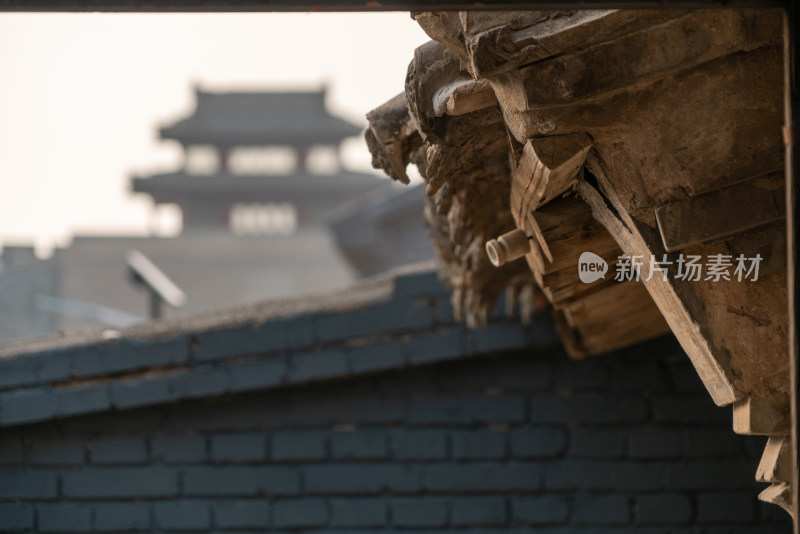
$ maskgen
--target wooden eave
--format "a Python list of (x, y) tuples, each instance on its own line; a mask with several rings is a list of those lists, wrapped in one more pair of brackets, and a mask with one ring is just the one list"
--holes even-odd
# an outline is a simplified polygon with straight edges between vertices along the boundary
[[(734, 431), (772, 436), (757, 478), (772, 485), (761, 498), (789, 508), (786, 443), (789, 432), (789, 378), (785, 212), (783, 190), (784, 147), (781, 132), (783, 105), (782, 21), (779, 10), (708, 10), (524, 12), (423, 12), (413, 16), (433, 40), (417, 49), (408, 69), (405, 93), (370, 113), (367, 137), (375, 165), (404, 182), (406, 164), (415, 162), (424, 178), (431, 201), (426, 216), (436, 230), (434, 240), (454, 295), (454, 308), (471, 324), (482, 323), (498, 294), (506, 289), (523, 300), (533, 298), (534, 288), (549, 300), (565, 346), (578, 359), (628, 345), (672, 330), (686, 351), (716, 404), (734, 406)], [(761, 256), (761, 271), (757, 280), (676, 279), (675, 264), (681, 254), (696, 256)], [(584, 285), (576, 270), (581, 253), (589, 251), (606, 260), (612, 275), (622, 254), (673, 262), (666, 279), (644, 260), (638, 281), (617, 282), (606, 277)], [(512, 260), (495, 267), (485, 253), (486, 242)]]

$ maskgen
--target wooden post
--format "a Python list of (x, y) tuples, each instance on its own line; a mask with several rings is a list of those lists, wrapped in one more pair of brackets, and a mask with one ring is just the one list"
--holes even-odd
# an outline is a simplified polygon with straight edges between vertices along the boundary
[(797, 237), (799, 233), (795, 179), (800, 173), (800, 152), (794, 148), (798, 139), (794, 125), (800, 121), (800, 97), (797, 78), (800, 73), (800, 53), (798, 49), (800, 12), (795, 4), (787, 4), (784, 16), (784, 58), (785, 74), (784, 78), (785, 116), (784, 139), (786, 143), (787, 261), (787, 287), (789, 295), (789, 343), (791, 395), (792, 485), (791, 510), (794, 520), (794, 534), (800, 534), (800, 517), (798, 503), (798, 484), (800, 480), (798, 476), (798, 461), (800, 457), (798, 453), (798, 422), (799, 406), (798, 386), (800, 382), (798, 360), (798, 319), (800, 315), (800, 295), (797, 290), (799, 284), (797, 264)]

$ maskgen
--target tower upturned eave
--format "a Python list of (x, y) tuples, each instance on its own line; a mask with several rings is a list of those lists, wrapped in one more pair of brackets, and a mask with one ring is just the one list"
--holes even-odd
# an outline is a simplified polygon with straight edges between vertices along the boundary
[(278, 145), (338, 145), (345, 139), (359, 134), (363, 131), (362, 127), (330, 114), (325, 107), (326, 90), (298, 92), (210, 92), (196, 89), (196, 107), (192, 115), (159, 129), (162, 139), (178, 140), (182, 145), (247, 146)]

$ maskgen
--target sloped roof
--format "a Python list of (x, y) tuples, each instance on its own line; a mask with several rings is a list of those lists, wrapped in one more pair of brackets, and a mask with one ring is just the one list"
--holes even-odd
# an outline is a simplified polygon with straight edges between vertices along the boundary
[(140, 323), (127, 329), (55, 334), (32, 340), (0, 344), (0, 428), (94, 413), (173, 403), (189, 399), (227, 395), (349, 377), (508, 350), (543, 349), (559, 345), (554, 328), (548, 319), (539, 319), (530, 327), (515, 319), (504, 318), (499, 307), (495, 324), (472, 331), (454, 320), (447, 290), (439, 281), (430, 263), (364, 281), (343, 291), (310, 297), (245, 305), (192, 316)]
[[(77, 236), (70, 247), (57, 250), (54, 260), (58, 271), (58, 293), (53, 293), (64, 299), (96, 303), (132, 314), (143, 315), (147, 309), (148, 295), (130, 283), (123, 259), (129, 250), (134, 249), (146, 255), (189, 296), (181, 310), (164, 310), (167, 315), (194, 314), (240, 303), (289, 297), (332, 290), (353, 283), (354, 273), (338, 249), (331, 233), (323, 227), (306, 226), (288, 235), (237, 236), (226, 232), (190, 232), (170, 238), (141, 236)], [(96, 327), (97, 322), (79, 317), (61, 316), (59, 322), (60, 329)]]
[(238, 146), (259, 145), (290, 145), (337, 144), (347, 137), (359, 134), (363, 128), (330, 114), (325, 107), (326, 90), (299, 92), (209, 92), (196, 89), (196, 108), (192, 115), (173, 124), (160, 128), (161, 138), (177, 140), (184, 144), (204, 144)]
[(423, 217), (425, 205), (424, 183), (413, 187), (404, 189), (384, 187), (345, 204), (331, 214), (330, 225), (340, 249), (355, 268), (362, 274), (373, 275), (401, 265), (406, 265), (436, 258)]
[(212, 198), (216, 201), (226, 201), (231, 203), (252, 202), (290, 203), (311, 220), (324, 221), (327, 213), (341, 205), (361, 198), (372, 192), (392, 187), (387, 180), (374, 175), (350, 171), (342, 171), (333, 175), (318, 175), (299, 172), (283, 175), (240, 175), (225, 173), (210, 175), (191, 175), (180, 171), (172, 173), (158, 174), (147, 178), (135, 177), (131, 180), (131, 191), (149, 194), (156, 203), (179, 203), (193, 199)]
[(293, 197), (299, 195), (326, 195), (343, 196), (339, 199), (327, 201), (330, 205), (343, 202), (362, 192), (386, 186), (388, 181), (372, 174), (349, 171), (342, 171), (332, 175), (322, 175), (299, 172), (289, 174), (261, 175), (240, 175), (228, 173), (220, 173), (211, 175), (193, 174), (180, 171), (152, 175), (148, 177), (134, 177), (131, 183), (133, 192), (144, 192), (155, 196), (192, 193), (197, 194), (232, 195), (236, 196), (247, 195), (267, 195), (272, 199), (280, 199), (284, 194)]

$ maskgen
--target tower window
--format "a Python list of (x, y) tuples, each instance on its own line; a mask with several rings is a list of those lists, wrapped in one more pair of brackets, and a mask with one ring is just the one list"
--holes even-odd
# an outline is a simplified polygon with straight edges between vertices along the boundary
[(297, 156), (294, 150), (288, 147), (268, 146), (270, 147), (247, 147), (237, 148), (233, 150), (230, 157), (229, 166), (231, 173), (244, 175), (253, 174), (288, 174), (296, 170), (297, 164)]
[(307, 171), (313, 174), (334, 174), (338, 172), (340, 167), (338, 153), (336, 148), (328, 146), (315, 146), (309, 150), (306, 163)]
[(247, 204), (236, 204), (230, 211), (230, 228), (236, 235), (287, 235), (293, 233), (297, 225), (297, 213), (295, 207), (288, 203), (251, 203)]
[(220, 160), (218, 152), (215, 147), (208, 145), (194, 145), (188, 147), (186, 151), (186, 160), (185, 167), (188, 174), (209, 175), (218, 172), (220, 165)]

